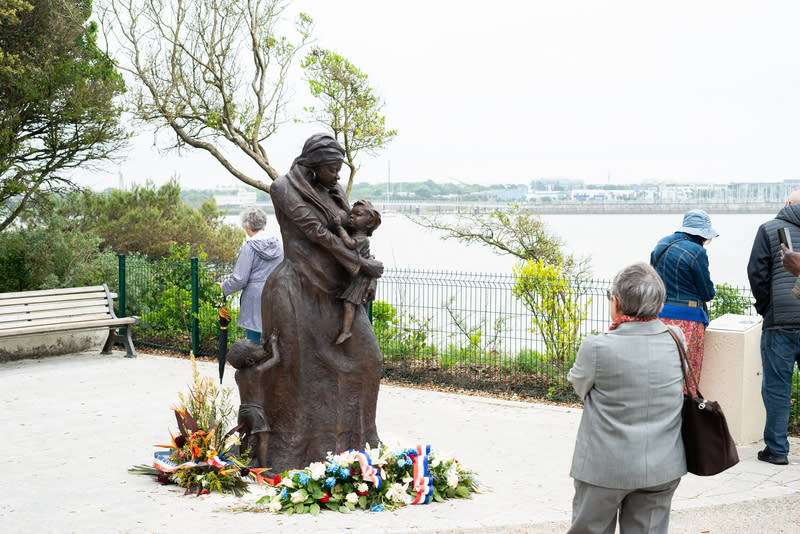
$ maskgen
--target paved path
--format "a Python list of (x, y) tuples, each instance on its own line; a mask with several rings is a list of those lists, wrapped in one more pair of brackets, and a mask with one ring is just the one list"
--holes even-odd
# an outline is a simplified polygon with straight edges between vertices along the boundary
[[(261, 496), (258, 486), (242, 500), (227, 495), (183, 496), (181, 488), (157, 485), (151, 477), (127, 474), (128, 466), (151, 461), (155, 443), (163, 443), (176, 424), (170, 408), (192, 380), (190, 361), (143, 354), (130, 360), (117, 350), (109, 357), (90, 352), (38, 360), (29, 360), (0, 364), (0, 451), (0, 532), (115, 532), (138, 533), (264, 532), (435, 533), (487, 532), (564, 533), (570, 517), (572, 486), (568, 473), (580, 409), (385, 386), (381, 388), (377, 423), (382, 438), (387, 445), (429, 443), (436, 449), (454, 453), (462, 463), (479, 471), (484, 491), (470, 500), (457, 500), (378, 513), (322, 513), (318, 517), (242, 512), (240, 508)], [(688, 533), (775, 532), (800, 533), (800, 440), (792, 439), (791, 466), (779, 467), (754, 460), (760, 443), (740, 448), (741, 464), (716, 477), (685, 476), (673, 501), (672, 532)], [(199, 362), (201, 373), (216, 376), (216, 364)], [(224, 385), (234, 385), (230, 367)]]

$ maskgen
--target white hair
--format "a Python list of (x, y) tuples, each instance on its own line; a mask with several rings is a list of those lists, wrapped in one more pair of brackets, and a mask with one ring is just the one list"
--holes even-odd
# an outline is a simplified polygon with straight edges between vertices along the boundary
[(254, 232), (257, 232), (263, 229), (266, 225), (267, 221), (267, 217), (264, 211), (256, 207), (247, 207), (240, 215), (241, 224), (244, 229), (249, 229)]
[(611, 290), (612, 295), (617, 298), (620, 310), (626, 315), (637, 317), (656, 317), (661, 310), (665, 301), (666, 293), (664, 283), (653, 267), (646, 263), (636, 263), (625, 268), (615, 275)]

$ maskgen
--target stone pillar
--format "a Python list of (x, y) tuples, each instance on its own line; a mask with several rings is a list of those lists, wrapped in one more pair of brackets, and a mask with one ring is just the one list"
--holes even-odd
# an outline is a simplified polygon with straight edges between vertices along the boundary
[(750, 316), (726, 314), (710, 322), (705, 334), (705, 350), (699, 388), (706, 398), (719, 402), (725, 414), (733, 438), (738, 445), (753, 443), (762, 439), (765, 419), (765, 411), (761, 396), (762, 369), (760, 353), (761, 320), (760, 316)]

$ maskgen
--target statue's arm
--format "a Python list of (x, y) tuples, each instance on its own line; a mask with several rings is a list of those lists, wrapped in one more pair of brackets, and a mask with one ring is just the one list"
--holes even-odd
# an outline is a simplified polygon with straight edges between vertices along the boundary
[(357, 247), (356, 241), (352, 238), (350, 236), (344, 228), (340, 225), (336, 225), (336, 229), (337, 233), (342, 240), (348, 248), (352, 249), (356, 249)]
[(286, 179), (278, 188), (279, 182), (275, 181), (272, 185), (270, 193), (273, 199), (273, 203), (290, 218), (308, 240), (327, 249), (346, 270), (353, 275), (361, 269), (361, 259), (357, 251), (347, 247), (341, 237), (330, 231), (325, 220), (320, 217), (318, 212), (309, 205), (294, 189)]

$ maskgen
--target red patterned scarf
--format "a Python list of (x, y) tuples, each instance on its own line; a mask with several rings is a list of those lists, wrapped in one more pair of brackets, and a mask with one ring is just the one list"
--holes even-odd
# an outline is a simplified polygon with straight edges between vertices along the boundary
[(612, 322), (608, 330), (611, 331), (615, 330), (620, 324), (627, 322), (648, 322), (657, 319), (657, 316), (647, 317), (635, 317), (627, 315), (620, 315)]

